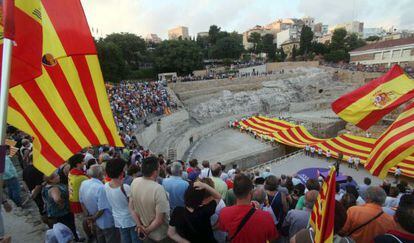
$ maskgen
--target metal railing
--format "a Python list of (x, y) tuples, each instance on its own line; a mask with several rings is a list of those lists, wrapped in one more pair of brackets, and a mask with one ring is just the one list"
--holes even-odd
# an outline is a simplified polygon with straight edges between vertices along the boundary
[(252, 172), (256, 170), (257, 169), (263, 169), (267, 166), (281, 161), (287, 158), (294, 156), (298, 154), (303, 153), (303, 149), (300, 149), (296, 151), (285, 155), (274, 159), (258, 165), (256, 165), (252, 167), (247, 169), (248, 172)]

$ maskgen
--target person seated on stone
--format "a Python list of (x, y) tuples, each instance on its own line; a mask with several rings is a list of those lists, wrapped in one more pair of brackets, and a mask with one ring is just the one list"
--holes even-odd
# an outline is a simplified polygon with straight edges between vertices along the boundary
[[(340, 202), (336, 201), (335, 204), (335, 214), (334, 229), (333, 242), (336, 243), (353, 243), (355, 242), (352, 238), (348, 237), (343, 237), (338, 234), (341, 229), (344, 225), (346, 221), (347, 217), (346, 210), (342, 205)], [(315, 241), (315, 233), (314, 229), (310, 228), (306, 228), (301, 230), (294, 235), (294, 236), (290, 238), (290, 243), (314, 243)]]
[(215, 213), (216, 207), (221, 198), (220, 193), (208, 185), (197, 180), (193, 185), (189, 186), (184, 195), (185, 207), (179, 206), (175, 208), (171, 215), (168, 230), (168, 236), (176, 242), (216, 242), (211, 225), (210, 218)]
[[(241, 173), (235, 177), (233, 190), (236, 197), (236, 205), (224, 208), (220, 214), (218, 224), (218, 229), (227, 233), (230, 242), (265, 242), (275, 240), (279, 238), (279, 234), (274, 226), (274, 222), (270, 214), (254, 207), (251, 200), (253, 193), (253, 184), (250, 178), (246, 175)], [(242, 221), (245, 221), (244, 225), (240, 225)], [(238, 227), (242, 230), (237, 231)]]
[[(308, 179), (306, 183), (306, 188), (308, 191), (313, 190), (319, 191), (320, 189), (320, 185), (317, 179)], [(299, 198), (297, 203), (295, 209), (299, 209), (300, 210), (304, 209), (305, 205), (304, 204), (305, 200), (304, 195)]]
[(225, 199), (228, 188), (227, 184), (220, 178), (222, 172), (221, 165), (217, 163), (216, 163), (212, 165), (211, 169), (212, 177), (211, 177), (214, 183), (215, 188), (222, 196), (223, 199), (224, 197)]
[(347, 211), (347, 219), (345, 224), (341, 231), (342, 234), (351, 236), (356, 242), (372, 242), (376, 236), (384, 234), (389, 230), (395, 229), (396, 225), (391, 216), (383, 212), (382, 207), (385, 201), (386, 195), (385, 191), (380, 187), (371, 186), (366, 189), (366, 204), (359, 206), (350, 207)]
[(318, 196), (318, 191), (314, 190), (310, 190), (312, 191), (308, 191), (305, 195), (305, 209), (303, 210), (299, 210), (295, 209), (288, 212), (286, 217), (283, 223), (283, 227), (289, 227), (289, 238), (290, 238), (299, 231), (306, 228), (308, 224), (311, 213)]
[(394, 219), (396, 223), (396, 227), (394, 230), (390, 230), (385, 234), (376, 237), (374, 240), (375, 243), (405, 243), (414, 242), (414, 195), (407, 194), (402, 196), (395, 214)]

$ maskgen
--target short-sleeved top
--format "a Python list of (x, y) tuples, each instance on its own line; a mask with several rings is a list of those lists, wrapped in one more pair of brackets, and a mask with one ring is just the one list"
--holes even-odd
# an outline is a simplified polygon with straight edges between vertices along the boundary
[(43, 173), (41, 172), (32, 165), (28, 165), (23, 171), (23, 181), (25, 182), (31, 192), (37, 185), (41, 185), (43, 182)]
[(405, 233), (396, 230), (392, 230), (383, 235), (377, 236), (374, 240), (375, 243), (413, 243), (414, 241), (414, 235)]
[[(68, 190), (66, 186), (62, 184), (57, 184), (55, 185), (46, 185), (42, 190), (42, 197), (45, 203), (46, 212), (48, 217), (60, 217), (65, 215), (69, 213), (69, 205), (68, 194)], [(54, 200), (50, 194), (50, 190), (55, 187), (58, 188), (60, 192), (60, 196), (64, 202), (63, 207), (60, 207)]]
[(284, 226), (289, 226), (289, 238), (290, 238), (295, 234), (301, 230), (307, 227), (309, 220), (309, 219), (311, 212), (307, 210), (290, 210), (287, 214), (287, 215), (284, 222)]
[(176, 207), (172, 213), (169, 225), (175, 227), (178, 234), (182, 237), (186, 239), (191, 242), (216, 242), (211, 225), (210, 218), (214, 214), (217, 204), (214, 200), (209, 203), (201, 207), (197, 208), (192, 212), (183, 207)]
[(95, 215), (98, 211), (103, 210), (103, 214), (98, 218), (96, 220), (96, 225), (101, 229), (105, 229), (110, 228), (114, 226), (114, 221), (110, 207), (103, 208), (99, 209), (99, 202), (103, 200), (107, 201), (103, 183), (99, 180), (95, 178), (91, 178), (82, 182), (80, 189), (79, 196), (80, 203), (84, 204), (87, 210), (89, 215)]
[(162, 184), (165, 190), (168, 192), (169, 196), (169, 201), (171, 210), (178, 206), (184, 207), (184, 195), (189, 185), (189, 183), (181, 178), (181, 177), (176, 176), (172, 176), (168, 178), (167, 178), (162, 181)]
[(227, 184), (220, 178), (218, 177), (211, 177), (214, 183), (214, 189), (220, 193), (223, 199), (224, 197), (225, 199), (228, 188)]
[(146, 227), (150, 225), (155, 218), (157, 213), (165, 213), (164, 222), (156, 229), (148, 235), (149, 238), (156, 241), (159, 241), (167, 237), (168, 224), (169, 220), (170, 208), (169, 202), (166, 191), (161, 185), (154, 181), (144, 177), (134, 179), (131, 185), (131, 196), (133, 204), (135, 210), (138, 214), (142, 223)]
[[(107, 200), (111, 208), (112, 214), (114, 219), (115, 227), (118, 228), (127, 228), (135, 226), (136, 224), (131, 215), (129, 210), (127, 197), (125, 196), (120, 187), (114, 188), (110, 187), (109, 183), (105, 183), (105, 191)], [(128, 185), (124, 184), (123, 186), (126, 194), (129, 197), (131, 189)]]
[[(233, 240), (233, 243), (265, 242), (270, 240), (277, 239), (279, 235), (274, 224), (272, 217), (269, 213), (261, 210), (256, 210)], [(251, 210), (251, 205), (234, 205), (236, 206), (227, 207), (221, 210), (218, 223), (218, 227), (220, 230), (228, 233), (230, 239), (234, 234), (241, 221), (247, 214)]]

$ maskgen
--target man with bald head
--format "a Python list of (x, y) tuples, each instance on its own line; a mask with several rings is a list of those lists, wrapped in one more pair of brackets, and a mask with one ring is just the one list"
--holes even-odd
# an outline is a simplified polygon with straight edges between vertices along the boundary
[(212, 179), (214, 183), (214, 187), (222, 196), (222, 198), (225, 198), (227, 193), (228, 188), (226, 183), (221, 179), (222, 169), (221, 165), (217, 163), (216, 163), (212, 165), (211, 168)]
[(314, 205), (317, 200), (318, 195), (318, 191), (314, 190), (309, 190), (305, 195), (305, 206), (303, 210), (296, 209), (289, 211), (283, 223), (283, 226), (289, 226), (289, 239), (299, 231), (306, 228), (308, 224), (311, 213)]

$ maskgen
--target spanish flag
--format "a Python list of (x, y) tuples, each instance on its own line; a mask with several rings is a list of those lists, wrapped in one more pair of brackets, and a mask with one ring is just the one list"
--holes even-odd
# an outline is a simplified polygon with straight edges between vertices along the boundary
[(365, 168), (371, 172), (372, 174), (381, 178), (385, 178), (389, 169), (401, 162), (414, 153), (414, 103), (412, 103), (405, 108), (405, 109), (393, 123), (380, 137), (375, 143), (374, 148), (371, 152), (365, 165)]
[[(9, 96), (8, 123), (29, 134), (34, 137), (34, 165), (45, 174), (50, 174), (59, 166), (76, 153), (87, 146), (105, 144), (116, 146), (123, 146), (117, 131), (109, 103), (95, 47), (81, 4), (79, 0), (42, 0), (40, 6), (42, 34), (42, 57), (37, 61), (41, 64), (42, 70), (41, 76), (15, 86), (10, 89)], [(21, 1), (25, 3), (33, 1)], [(30, 41), (39, 41), (30, 39)]]
[(40, 5), (41, 6), (40, 0), (2, 0), (2, 10), (1, 8), (2, 19), (0, 29), (0, 62), (2, 62), (3, 42), (4, 38), (8, 38), (14, 42), (12, 50), (12, 64), (10, 76), (10, 88), (23, 82), (31, 80), (41, 75), (41, 64), (40, 60), (42, 55), (42, 31)]
[(335, 169), (332, 165), (330, 172), (328, 176), (325, 180), (320, 191), (316, 202), (312, 211), (309, 224), (313, 228), (315, 233), (314, 243), (333, 243), (334, 226), (335, 206), (335, 199), (336, 177)]
[(414, 97), (414, 80), (408, 77), (400, 66), (394, 65), (386, 74), (371, 81), (367, 84), (339, 98), (332, 104), (332, 108), (335, 113), (344, 120), (353, 124), (365, 130), (369, 128), (387, 114), (402, 104)]

